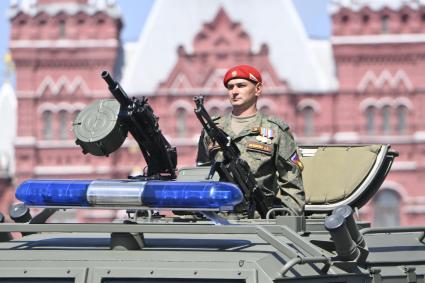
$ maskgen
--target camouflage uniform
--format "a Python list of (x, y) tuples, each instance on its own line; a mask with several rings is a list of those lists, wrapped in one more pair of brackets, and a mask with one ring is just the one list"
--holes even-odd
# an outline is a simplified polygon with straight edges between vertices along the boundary
[[(239, 134), (235, 134), (231, 128), (231, 114), (224, 117), (217, 117), (214, 120), (218, 127), (224, 130), (237, 145), (241, 153), (241, 158), (247, 161), (251, 169), (255, 176), (257, 183), (274, 192), (276, 196), (280, 199), (284, 206), (290, 210), (292, 215), (302, 215), (304, 210), (305, 197), (301, 175), (302, 164), (295, 161), (298, 157), (297, 152), (297, 148), (292, 135), (287, 124), (280, 119), (259, 113), (254, 122), (244, 128)], [(218, 149), (218, 146), (212, 143), (211, 139), (202, 132), (198, 147), (197, 163), (201, 165), (210, 163), (210, 159), (219, 160), (223, 159), (222, 154)], [(266, 141), (261, 139), (261, 132), (264, 128), (272, 136)]]

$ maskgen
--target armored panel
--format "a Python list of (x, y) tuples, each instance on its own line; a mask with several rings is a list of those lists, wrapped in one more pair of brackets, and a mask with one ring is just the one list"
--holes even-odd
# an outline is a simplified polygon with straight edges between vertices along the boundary
[(388, 172), (397, 153), (390, 150), (389, 145), (325, 145), (321, 146), (300, 146), (301, 155), (301, 159), (304, 165), (303, 178), (306, 195), (306, 205), (305, 210), (307, 215), (313, 212), (326, 212), (328, 215), (333, 209), (346, 204), (358, 208), (362, 207), (379, 188)]
[(84, 153), (90, 153), (96, 156), (106, 156), (118, 149), (124, 141), (127, 135), (127, 129), (122, 124), (119, 119), (120, 105), (115, 99), (105, 99), (103, 100), (98, 100), (93, 103), (80, 112), (73, 123), (73, 131), (77, 139), (76, 143), (82, 147)]

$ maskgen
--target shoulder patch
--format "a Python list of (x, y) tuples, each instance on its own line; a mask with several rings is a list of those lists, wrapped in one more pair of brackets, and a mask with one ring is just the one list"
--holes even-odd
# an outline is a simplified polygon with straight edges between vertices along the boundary
[(289, 127), (284, 121), (279, 118), (272, 116), (268, 117), (267, 116), (267, 120), (272, 123), (275, 124), (284, 131), (288, 129)]

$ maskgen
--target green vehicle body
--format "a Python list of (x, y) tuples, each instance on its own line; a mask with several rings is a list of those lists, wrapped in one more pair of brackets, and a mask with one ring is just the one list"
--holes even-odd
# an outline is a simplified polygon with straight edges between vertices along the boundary
[[(333, 211), (338, 207), (360, 208), (376, 193), (386, 176), (396, 155), (388, 145), (327, 145), (321, 146), (299, 146), (305, 168), (303, 175), (307, 198), (305, 217), (289, 217), (281, 216), (274, 219), (236, 219), (225, 225), (217, 225), (206, 219), (197, 219), (183, 213), (167, 217), (159, 217), (154, 215), (140, 216), (136, 213), (128, 220), (110, 223), (43, 223), (57, 209), (47, 209), (27, 223), (0, 223), (0, 282), (177, 282), (206, 283), (327, 282), (425, 282), (425, 227), (370, 228), (368, 223), (356, 222), (354, 231), (332, 232), (331, 228), (339, 225), (331, 221)], [(208, 173), (208, 168), (181, 168), (176, 182), (203, 180)], [(10, 233), (22, 233), (24, 237), (11, 239)]]

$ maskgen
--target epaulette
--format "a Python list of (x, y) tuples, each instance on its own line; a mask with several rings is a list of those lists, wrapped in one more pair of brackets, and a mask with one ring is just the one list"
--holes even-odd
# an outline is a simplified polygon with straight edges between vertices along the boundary
[(279, 118), (272, 116), (268, 117), (267, 116), (267, 120), (272, 123), (275, 124), (284, 131), (288, 129), (289, 127), (284, 121)]

